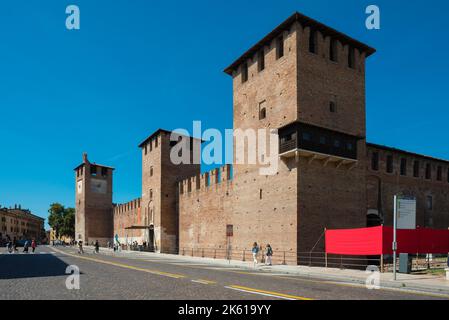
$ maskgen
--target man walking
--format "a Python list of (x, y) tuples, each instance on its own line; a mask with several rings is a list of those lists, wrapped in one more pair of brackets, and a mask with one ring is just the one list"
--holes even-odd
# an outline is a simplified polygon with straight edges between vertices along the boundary
[(78, 242), (79, 251), (77, 252), (80, 254), (84, 254), (83, 248), (83, 244), (81, 240)]
[(96, 240), (94, 245), (95, 247), (95, 253), (98, 254), (99, 252), (99, 244), (98, 240)]

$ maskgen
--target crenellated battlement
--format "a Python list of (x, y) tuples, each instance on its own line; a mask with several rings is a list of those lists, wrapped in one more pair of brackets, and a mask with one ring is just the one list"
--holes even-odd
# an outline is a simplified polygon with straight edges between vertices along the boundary
[(232, 181), (232, 165), (228, 164), (212, 170), (199, 175), (193, 176), (183, 180), (178, 183), (179, 191), (180, 196), (188, 194), (197, 191), (206, 191), (217, 185), (230, 181)]
[(113, 209), (113, 213), (114, 215), (118, 214), (122, 214), (142, 208), (141, 207), (141, 198), (136, 198), (138, 199), (135, 199), (126, 203), (120, 204), (115, 204)]

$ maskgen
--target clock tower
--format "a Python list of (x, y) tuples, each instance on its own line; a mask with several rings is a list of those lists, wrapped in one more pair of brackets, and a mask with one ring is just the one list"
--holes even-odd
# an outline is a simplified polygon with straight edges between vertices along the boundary
[(112, 241), (113, 237), (113, 214), (112, 191), (113, 172), (114, 168), (89, 162), (86, 152), (84, 153), (82, 164), (75, 168), (76, 198), (75, 241), (82, 241), (86, 244), (90, 244), (98, 240), (101, 246), (106, 245), (108, 241)]

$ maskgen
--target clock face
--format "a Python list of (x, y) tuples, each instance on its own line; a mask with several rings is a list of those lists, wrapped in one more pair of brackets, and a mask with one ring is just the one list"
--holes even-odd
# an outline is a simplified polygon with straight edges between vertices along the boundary
[(78, 194), (81, 194), (82, 192), (82, 186), (83, 188), (82, 184), (82, 180), (80, 180), (79, 182), (78, 180), (77, 187)]

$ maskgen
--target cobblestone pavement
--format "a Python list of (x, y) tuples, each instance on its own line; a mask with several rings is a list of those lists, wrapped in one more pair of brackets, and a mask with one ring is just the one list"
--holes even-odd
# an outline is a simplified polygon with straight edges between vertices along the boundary
[[(266, 274), (262, 272), (253, 272), (236, 268), (210, 265), (188, 262), (177, 262), (172, 259), (152, 258), (137, 255), (123, 256), (95, 255), (91, 253), (80, 255), (72, 248), (40, 246), (36, 254), (7, 254), (4, 248), (0, 248), (0, 300), (15, 299), (115, 299), (120, 300), (133, 299), (159, 299), (242, 300), (271, 299), (390, 299), (448, 299), (448, 296), (428, 295), (402, 292), (395, 290), (368, 290), (362, 286), (341, 284), (280, 274)], [(69, 290), (66, 286), (66, 280), (69, 276), (66, 272), (67, 267), (74, 265), (80, 270), (80, 290)]]

